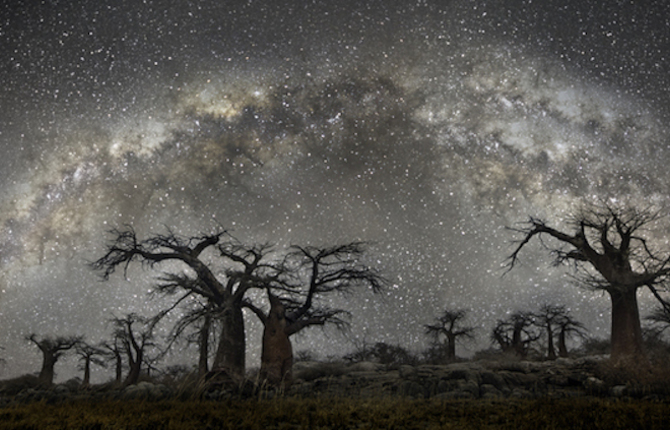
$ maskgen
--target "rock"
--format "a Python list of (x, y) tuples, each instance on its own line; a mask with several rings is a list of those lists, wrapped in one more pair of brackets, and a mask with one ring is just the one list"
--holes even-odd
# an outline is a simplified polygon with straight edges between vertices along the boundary
[(144, 381), (137, 384), (126, 387), (121, 394), (121, 398), (127, 400), (141, 399), (150, 400), (158, 400), (166, 398), (171, 395), (171, 391), (164, 384), (155, 384)]
[(611, 392), (612, 396), (617, 397), (622, 397), (626, 395), (627, 393), (627, 386), (625, 385), (617, 385), (611, 388)]
[(414, 377), (417, 376), (417, 370), (414, 366), (406, 365), (401, 365), (398, 370), (399, 372), (400, 377), (404, 379), (409, 379)]

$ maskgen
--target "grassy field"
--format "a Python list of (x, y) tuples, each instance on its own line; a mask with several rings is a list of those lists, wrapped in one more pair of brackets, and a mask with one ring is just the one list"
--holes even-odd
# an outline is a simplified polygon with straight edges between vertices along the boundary
[(262, 429), (534, 429), (670, 429), (670, 404), (638, 400), (632, 401), (591, 398), (563, 399), (476, 401), (414, 400), (398, 398), (374, 399), (303, 399), (280, 398), (271, 400), (248, 400), (217, 402), (197, 401), (125, 402), (117, 401), (68, 403), (57, 405), (39, 403), (0, 407), (0, 429)]

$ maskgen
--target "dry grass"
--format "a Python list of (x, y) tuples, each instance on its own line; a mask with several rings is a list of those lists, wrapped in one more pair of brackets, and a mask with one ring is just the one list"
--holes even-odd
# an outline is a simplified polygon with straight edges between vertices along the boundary
[(51, 405), (36, 403), (0, 408), (0, 429), (280, 429), (530, 429), (670, 429), (670, 408), (667, 404), (642, 401), (623, 401), (589, 398), (555, 400), (547, 399), (538, 400), (470, 401), (412, 400), (398, 398), (367, 399), (327, 398), (305, 399), (280, 398), (262, 401), (248, 400), (218, 402), (194, 401), (130, 402), (108, 401), (96, 403), (86, 402)]

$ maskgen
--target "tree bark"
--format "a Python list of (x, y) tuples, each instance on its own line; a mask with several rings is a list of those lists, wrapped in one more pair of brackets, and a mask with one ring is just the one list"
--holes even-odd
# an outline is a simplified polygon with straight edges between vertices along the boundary
[(454, 359), (456, 355), (455, 352), (456, 340), (456, 336), (452, 335), (451, 336), (447, 335), (447, 342), (448, 340), (447, 348), (448, 346), (447, 353), (447, 358), (450, 360)]
[(41, 384), (45, 386), (49, 386), (53, 385), (54, 373), (54, 369), (57, 358), (54, 354), (48, 351), (43, 351), (43, 361), (41, 370), (38, 378)]
[(81, 386), (83, 388), (89, 388), (90, 384), (90, 365), (91, 361), (90, 357), (86, 357), (85, 359), (84, 368), (84, 375), (83, 380)]
[(270, 311), (265, 320), (263, 338), (263, 344), (261, 362), (261, 379), (274, 386), (281, 386), (286, 387), (292, 383), (292, 366), (293, 362), (292, 347), (286, 328), (285, 309), (280, 300), (268, 291), (271, 306)]
[(615, 359), (621, 358), (625, 356), (633, 357), (642, 355), (643, 349), (641, 326), (636, 294), (637, 289), (630, 289), (622, 291), (613, 288), (607, 291), (611, 296), (612, 308), (611, 335), (611, 357)]
[(198, 374), (199, 378), (203, 378), (207, 374), (209, 370), (208, 365), (209, 343), (209, 338), (211, 326), (211, 314), (205, 314), (203, 324), (200, 330), (198, 338), (199, 355), (198, 370)]
[(566, 330), (562, 329), (559, 333), (558, 340), (558, 353), (560, 357), (568, 357), (568, 352), (566, 344)]
[(548, 339), (547, 344), (547, 356), (549, 360), (555, 360), (557, 357), (554, 345), (553, 333), (552, 326), (551, 322), (547, 322), (547, 335)]
[(143, 359), (143, 354), (141, 350), (137, 350), (134, 360), (131, 353), (128, 354), (129, 360), (129, 372), (125, 380), (123, 385), (125, 386), (137, 384), (140, 376), (141, 371), (141, 367)]
[(246, 352), (245, 329), (242, 308), (239, 304), (232, 302), (224, 306), (221, 314), (222, 322), (222, 327), (219, 342), (212, 367), (212, 371), (216, 374), (223, 374), (238, 383), (244, 380), (245, 374), (245, 356)]

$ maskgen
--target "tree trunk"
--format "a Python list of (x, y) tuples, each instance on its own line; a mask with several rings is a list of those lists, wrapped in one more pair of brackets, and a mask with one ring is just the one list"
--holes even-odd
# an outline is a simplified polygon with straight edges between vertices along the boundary
[(560, 357), (568, 357), (568, 352), (566, 344), (566, 330), (562, 329), (559, 333), (558, 340), (558, 348), (559, 352), (558, 353)]
[(198, 340), (199, 353), (198, 370), (198, 374), (199, 378), (203, 378), (207, 374), (209, 370), (208, 365), (209, 343), (209, 338), (211, 326), (211, 316), (209, 313), (205, 315), (202, 327), (200, 329)]
[(641, 326), (635, 288), (627, 291), (621, 291), (613, 289), (608, 291), (610, 295), (612, 304), (611, 337), (611, 357), (617, 359), (642, 355), (643, 350)]
[(447, 347), (447, 357), (450, 361), (451, 360), (455, 359), (456, 353), (455, 355), (455, 351), (456, 337), (452, 335), (450, 337), (448, 334), (447, 339), (448, 342)]
[(49, 386), (53, 385), (54, 373), (54, 369), (57, 358), (54, 354), (47, 351), (43, 351), (43, 361), (41, 370), (38, 378), (41, 384), (45, 386)]
[(271, 307), (264, 324), (263, 343), (261, 362), (261, 379), (274, 386), (287, 386), (291, 384), (292, 380), (292, 366), (293, 362), (292, 347), (289, 337), (286, 331), (286, 325), (285, 310), (279, 299), (273, 295), (268, 291)]
[(140, 376), (143, 358), (142, 354), (138, 352), (134, 361), (129, 353), (129, 368), (130, 366), (129, 372), (125, 380), (123, 385), (126, 386), (137, 384)]
[(84, 375), (83, 380), (81, 386), (81, 388), (85, 389), (89, 388), (90, 384), (90, 364), (91, 360), (89, 356), (85, 358), (84, 369)]
[(114, 350), (115, 366), (115, 380), (116, 384), (121, 384), (122, 380), (123, 370), (123, 366), (122, 357), (121, 353), (117, 350), (115, 352)]
[(221, 316), (222, 328), (218, 346), (212, 367), (212, 372), (225, 375), (235, 383), (243, 382), (245, 375), (245, 356), (246, 352), (244, 318), (241, 305), (237, 303), (232, 303), (225, 305)]
[(547, 323), (547, 335), (548, 339), (547, 344), (547, 356), (549, 360), (555, 360), (557, 357), (556, 352), (554, 346), (553, 332), (552, 328), (551, 323)]

